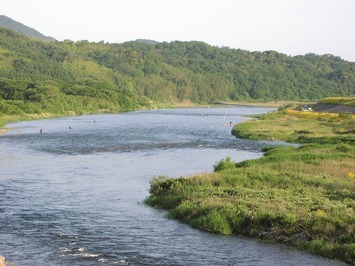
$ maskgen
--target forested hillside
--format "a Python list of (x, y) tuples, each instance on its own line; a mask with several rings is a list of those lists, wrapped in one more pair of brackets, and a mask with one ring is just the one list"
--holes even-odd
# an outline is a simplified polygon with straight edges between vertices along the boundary
[(292, 57), (274, 51), (256, 52), (215, 47), (199, 42), (182, 42), (160, 43), (139, 41), (120, 44), (92, 43), (87, 41), (73, 42), (68, 40), (63, 42), (45, 42), (33, 39), (4, 28), (0, 28), (0, 112), (8, 114), (35, 113), (47, 112), (59, 114), (65, 114), (71, 111), (77, 113), (108, 111), (113, 112), (147, 107), (157, 102), (177, 102), (190, 101), (198, 103), (231, 100), (318, 100), (324, 97), (335, 96), (351, 96), (355, 94), (355, 64), (331, 55), (318, 56), (314, 54)]
[(14, 20), (6, 16), (2, 15), (0, 15), (0, 27), (2, 27), (13, 30), (17, 32), (22, 33), (28, 36), (36, 38), (47, 41), (57, 41), (52, 37), (46, 36), (34, 29)]

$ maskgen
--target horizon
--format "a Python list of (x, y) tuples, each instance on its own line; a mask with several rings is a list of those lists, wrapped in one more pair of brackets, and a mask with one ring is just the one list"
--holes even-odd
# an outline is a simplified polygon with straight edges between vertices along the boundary
[(122, 43), (142, 39), (160, 42), (187, 41), (198, 41), (217, 47), (227, 47), (231, 49), (239, 49), (254, 52), (274, 51), (291, 56), (310, 54), (324, 55), (331, 54), (351, 62), (355, 62), (355, 36), (350, 32), (355, 32), (355, 18), (352, 14), (355, 10), (355, 1), (349, 0), (342, 0), (335, 2), (331, 0), (296, 1), (290, 0), (272, 0), (265, 3), (261, 0), (253, 0), (248, 2), (237, 0), (197, 0), (191, 1), (183, 0), (166, 3), (162, 0), (153, 0), (148, 3), (141, 0), (122, 1), (102, 0), (100, 6), (97, 1), (85, 2), (81, 0), (73, 1), (64, 0), (60, 1), (28, 0), (24, 3), (20, 0), (0, 0), (0, 10), (1, 14), (38, 31), (44, 35), (52, 37), (59, 41), (63, 40), (116, 43)]

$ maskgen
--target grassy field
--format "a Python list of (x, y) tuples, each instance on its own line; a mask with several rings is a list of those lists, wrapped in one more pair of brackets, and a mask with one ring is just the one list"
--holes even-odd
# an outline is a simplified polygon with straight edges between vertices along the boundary
[(340, 97), (335, 97), (331, 98), (326, 98), (321, 100), (320, 103), (338, 104), (344, 105), (355, 106), (355, 97), (350, 98)]
[(262, 139), (281, 140), (304, 143), (299, 147), (284, 146), (264, 148), (265, 156), (259, 159), (234, 163), (228, 158), (215, 163), (213, 173), (202, 174), (187, 178), (172, 179), (168, 177), (155, 177), (151, 182), (150, 196), (146, 201), (149, 205), (169, 210), (169, 216), (189, 224), (194, 227), (214, 233), (230, 235), (244, 235), (261, 239), (268, 242), (281, 243), (318, 255), (355, 264), (355, 240), (354, 236), (355, 226), (355, 166), (354, 117), (348, 114), (328, 114), (309, 112), (298, 112), (290, 110), (280, 110), (237, 125), (232, 132), (235, 136), (260, 140)]
[(300, 111), (287, 109), (271, 113), (257, 116), (256, 119), (239, 124), (233, 129), (232, 134), (240, 138), (246, 138), (256, 140), (281, 140), (290, 142), (305, 143), (355, 143), (355, 116), (348, 113), (342, 113), (338, 114), (332, 113), (324, 113)]

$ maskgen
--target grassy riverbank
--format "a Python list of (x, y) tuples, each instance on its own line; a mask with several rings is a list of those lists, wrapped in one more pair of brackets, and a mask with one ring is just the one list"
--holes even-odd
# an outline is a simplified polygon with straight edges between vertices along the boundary
[(264, 149), (265, 155), (262, 159), (245, 161), (235, 164), (228, 158), (215, 164), (213, 173), (200, 174), (189, 178), (172, 179), (168, 177), (156, 177), (151, 182), (150, 196), (146, 201), (149, 205), (169, 210), (169, 216), (206, 231), (229, 235), (244, 235), (261, 239), (266, 241), (285, 244), (315, 254), (344, 261), (351, 264), (355, 263), (355, 243), (354, 239), (355, 223), (355, 176), (354, 161), (355, 157), (354, 130), (354, 117), (349, 114), (325, 114), (310, 112), (298, 112), (290, 110), (284, 110), (257, 117), (260, 118), (239, 124), (234, 128), (233, 133), (239, 137), (245, 137), (253, 139), (273, 139), (305, 143), (299, 147), (269, 147)]
[(9, 114), (5, 114), (0, 111), (0, 134), (5, 132), (9, 129), (5, 128), (6, 124), (14, 122), (52, 118), (66, 116), (73, 116), (89, 114), (114, 113), (118, 113), (121, 112), (139, 110), (155, 109), (176, 108), (199, 108), (220, 107), (224, 107), (232, 105), (249, 105), (254, 106), (275, 107), (279, 107), (288, 103), (283, 101), (275, 101), (270, 103), (252, 102), (218, 102), (210, 104), (208, 103), (202, 103), (198, 104), (190, 101), (186, 101), (180, 102), (168, 101), (170, 102), (153, 102), (149, 105), (136, 109), (129, 110), (109, 109), (99, 109), (95, 108), (91, 109), (84, 109), (70, 110), (59, 112), (45, 112), (29, 113), (21, 112)]

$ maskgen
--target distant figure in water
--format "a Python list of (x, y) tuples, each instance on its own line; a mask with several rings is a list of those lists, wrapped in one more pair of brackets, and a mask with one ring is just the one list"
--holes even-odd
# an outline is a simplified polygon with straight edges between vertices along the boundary
[(232, 122), (230, 120), (230, 126), (232, 126)]
[(69, 129), (72, 129), (70, 125), (69, 124)]
[(43, 132), (42, 127), (40, 130), (41, 135)]
[(93, 123), (95, 124), (96, 122), (94, 119)]

